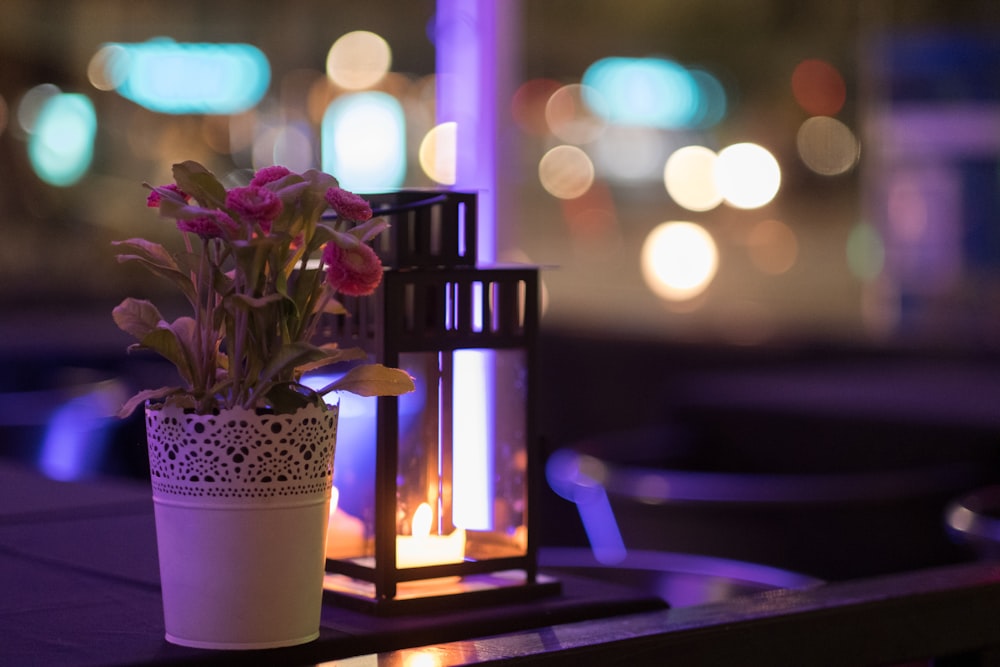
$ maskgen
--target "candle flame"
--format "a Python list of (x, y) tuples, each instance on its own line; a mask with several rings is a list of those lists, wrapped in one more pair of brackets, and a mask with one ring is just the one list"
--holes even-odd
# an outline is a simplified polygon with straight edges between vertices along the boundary
[(426, 537), (430, 534), (432, 519), (432, 511), (430, 505), (426, 502), (420, 504), (415, 511), (412, 519), (411, 534), (415, 537)]

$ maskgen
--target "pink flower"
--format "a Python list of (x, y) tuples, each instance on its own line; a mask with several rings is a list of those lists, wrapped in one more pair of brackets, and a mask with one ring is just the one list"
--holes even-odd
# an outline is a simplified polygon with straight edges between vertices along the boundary
[(204, 215), (185, 219), (181, 218), (177, 220), (177, 228), (182, 231), (196, 234), (206, 239), (232, 237), (238, 233), (240, 227), (223, 211), (210, 211), (206, 210)]
[(362, 222), (371, 218), (373, 213), (369, 204), (361, 197), (353, 193), (338, 187), (331, 187), (325, 194), (325, 199), (338, 216), (351, 221)]
[[(158, 190), (151, 190), (147, 198), (147, 207), (152, 208), (158, 208), (162, 202), (163, 196)], [(168, 190), (176, 194), (186, 202), (190, 201), (191, 197), (180, 189), (178, 185), (172, 183), (158, 187), (159, 189)]]
[(331, 241), (323, 249), (323, 260), (327, 267), (327, 283), (334, 290), (349, 296), (365, 296), (371, 294), (381, 282), (383, 271), (381, 262), (372, 248), (366, 244), (360, 243), (350, 248), (344, 248)]
[(233, 188), (226, 193), (226, 206), (245, 220), (260, 225), (265, 232), (269, 231), (273, 220), (281, 213), (283, 206), (281, 199), (273, 192), (264, 187), (251, 185), (252, 186)]
[(251, 186), (261, 187), (267, 184), (278, 180), (291, 173), (286, 167), (278, 165), (265, 167), (257, 171), (250, 183)]

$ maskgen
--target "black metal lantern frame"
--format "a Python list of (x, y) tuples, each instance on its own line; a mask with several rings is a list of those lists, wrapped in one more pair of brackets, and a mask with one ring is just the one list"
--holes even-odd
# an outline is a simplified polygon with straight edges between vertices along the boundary
[[(530, 599), (559, 592), (559, 583), (539, 574), (537, 564), (538, 448), (534, 410), (536, 352), (539, 321), (539, 268), (520, 265), (476, 266), (476, 199), (474, 193), (411, 191), (368, 196), (376, 215), (388, 215), (392, 225), (375, 247), (387, 269), (375, 295), (345, 304), (352, 315), (339, 318), (329, 333), (334, 341), (363, 347), (376, 362), (406, 370), (416, 379), (417, 391), (412, 395), (376, 398), (374, 478), (371, 493), (352, 519), (356, 535), (344, 541), (332, 519), (324, 591), (338, 601), (383, 615)], [(341, 446), (338, 442), (337, 466), (341, 465)]]

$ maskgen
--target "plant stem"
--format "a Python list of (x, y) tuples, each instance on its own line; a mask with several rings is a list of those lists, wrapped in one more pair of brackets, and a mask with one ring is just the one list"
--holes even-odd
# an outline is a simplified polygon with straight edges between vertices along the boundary
[(201, 396), (202, 402), (207, 403), (210, 399), (208, 394), (213, 382), (210, 376), (214, 375), (214, 356), (210, 347), (214, 347), (214, 338), (211, 334), (212, 328), (214, 292), (212, 284), (211, 242), (207, 239), (203, 239), (198, 281), (199, 287), (199, 292), (202, 296), (202, 300), (196, 312), (195, 333), (196, 338), (195, 347), (197, 358), (195, 362), (197, 367), (196, 388), (196, 394)]
[[(319, 301), (314, 303), (310, 298), (309, 311), (309, 315), (305, 321), (309, 323), (302, 335), (301, 340), (310, 341), (314, 338), (318, 325), (326, 306), (332, 298), (332, 291), (325, 286), (316, 291), (315, 287), (312, 292), (320, 291), (320, 296)], [(314, 278), (314, 281), (318, 279)]]

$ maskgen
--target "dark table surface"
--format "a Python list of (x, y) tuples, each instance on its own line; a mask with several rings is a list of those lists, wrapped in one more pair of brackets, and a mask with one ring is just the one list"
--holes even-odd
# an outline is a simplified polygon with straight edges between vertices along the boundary
[(853, 665), (902, 663), (932, 656), (949, 656), (963, 664), (1000, 664), (1000, 565), (973, 563), (865, 580), (748, 594), (712, 603), (665, 609), (639, 591), (636, 595), (595, 581), (568, 579), (560, 598), (518, 608), (471, 610), (449, 616), (395, 619), (381, 619), (325, 605), (319, 640), (300, 647), (246, 652), (211, 652), (174, 646), (164, 642), (151, 498), (146, 483), (117, 480), (66, 483), (49, 480), (26, 468), (0, 461), (0, 666), (59, 665), (65, 667), (107, 665), (297, 665), (326, 664), (340, 667), (480, 664), (635, 665)]
[(596, 581), (566, 581), (561, 594), (538, 601), (409, 617), (382, 618), (324, 603), (320, 639), (307, 645), (269, 651), (233, 652), (205, 651), (174, 646), (164, 641), (154, 523), (149, 485), (138, 481), (111, 479), (76, 482), (56, 482), (18, 464), (0, 463), (0, 656), (0, 665), (259, 664), (307, 664), (466, 639), (499, 632), (664, 608), (664, 602), (652, 594)]

